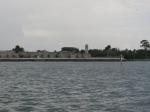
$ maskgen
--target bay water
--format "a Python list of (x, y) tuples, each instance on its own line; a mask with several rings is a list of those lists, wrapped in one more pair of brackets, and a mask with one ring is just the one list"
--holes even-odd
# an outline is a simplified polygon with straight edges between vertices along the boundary
[(0, 112), (150, 112), (150, 62), (88, 62), (0, 62)]

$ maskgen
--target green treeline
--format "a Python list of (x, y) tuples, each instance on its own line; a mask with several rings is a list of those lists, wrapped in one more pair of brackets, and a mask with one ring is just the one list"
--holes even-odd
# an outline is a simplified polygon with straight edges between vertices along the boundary
[(108, 51), (107, 52), (104, 48), (104, 50), (98, 49), (90, 49), (89, 52), (90, 53), (92, 57), (120, 57), (120, 55), (123, 55), (125, 59), (150, 59), (150, 51), (146, 51), (142, 49), (134, 50), (136, 49), (132, 50), (127, 49), (123, 50), (120, 50), (116, 48), (112, 48)]
[[(125, 59), (150, 59), (150, 44), (148, 40), (142, 40), (140, 43), (140, 45), (141, 49), (137, 49), (131, 50), (130, 49), (120, 50), (117, 48), (111, 48), (111, 46), (109, 45), (107, 46), (103, 49), (90, 49), (89, 52), (90, 53), (92, 57), (120, 57), (120, 55), (123, 55)], [(83, 52), (83, 50), (79, 51), (82, 52)]]
[[(129, 49), (121, 50), (117, 48), (112, 48), (111, 45), (107, 45), (104, 49), (91, 49), (88, 51), (92, 58), (93, 57), (120, 57), (121, 55), (126, 59), (150, 59), (150, 44), (148, 40), (142, 40), (140, 43), (140, 45), (141, 49), (137, 49), (131, 50)], [(85, 50), (79, 50), (78, 48), (72, 47), (64, 47), (60, 50), (63, 51), (67, 52), (80, 53), (85, 53)], [(24, 48), (19, 46), (18, 44), (16, 47), (11, 50), (14, 51), (16, 53), (20, 53), (25, 52)]]

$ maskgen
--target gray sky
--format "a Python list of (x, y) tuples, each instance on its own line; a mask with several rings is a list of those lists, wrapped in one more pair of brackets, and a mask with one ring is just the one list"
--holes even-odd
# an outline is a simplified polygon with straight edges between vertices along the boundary
[(120, 49), (129, 48), (139, 48), (140, 41), (143, 39), (146, 39), (150, 41), (150, 0), (0, 0), (0, 49), (4, 50), (13, 48), (17, 44), (21, 45), (27, 50), (32, 50), (43, 49), (51, 51), (55, 50), (59, 50), (62, 46), (73, 46), (81, 48), (84, 48), (85, 43), (88, 43), (90, 48), (103, 48), (109, 44), (113, 47), (122, 48)]

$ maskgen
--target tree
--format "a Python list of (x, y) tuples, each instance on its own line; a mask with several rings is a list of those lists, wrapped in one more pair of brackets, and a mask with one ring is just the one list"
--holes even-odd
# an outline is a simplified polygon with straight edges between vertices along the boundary
[(107, 45), (105, 48), (105, 51), (109, 51), (111, 49), (111, 45)]
[(109, 56), (111, 48), (111, 45), (107, 45), (104, 50), (106, 52), (107, 56)]
[(18, 45), (16, 45), (15, 48), (12, 49), (12, 51), (14, 51), (16, 53), (24, 52), (24, 48), (23, 48)]
[(145, 58), (147, 58), (147, 49), (150, 48), (150, 44), (148, 40), (143, 40), (139, 43), (141, 43), (141, 48), (142, 46), (145, 50)]
[(92, 57), (102, 57), (103, 55), (102, 50), (96, 49), (90, 49), (89, 52), (90, 53)]
[(150, 48), (150, 44), (148, 40), (143, 40), (139, 43), (141, 44), (140, 47), (142, 47), (147, 51), (148, 48)]
[(85, 50), (81, 49), (83, 50), (80, 50), (80, 53), (85, 53)]

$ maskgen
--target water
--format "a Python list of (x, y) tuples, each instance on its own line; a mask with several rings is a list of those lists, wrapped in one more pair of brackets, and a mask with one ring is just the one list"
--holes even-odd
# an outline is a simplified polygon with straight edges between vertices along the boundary
[(8, 63), (0, 62), (0, 112), (150, 112), (150, 62), (125, 62), (121, 64), (120, 62), (86, 62), (82, 63), (64, 62), (17, 62)]

